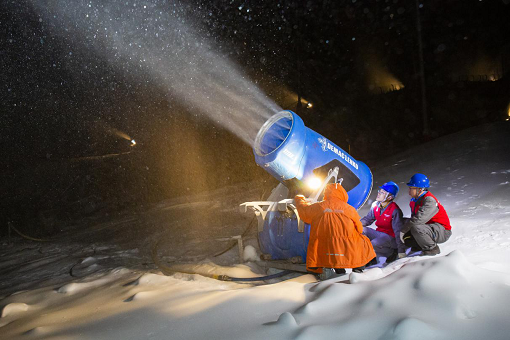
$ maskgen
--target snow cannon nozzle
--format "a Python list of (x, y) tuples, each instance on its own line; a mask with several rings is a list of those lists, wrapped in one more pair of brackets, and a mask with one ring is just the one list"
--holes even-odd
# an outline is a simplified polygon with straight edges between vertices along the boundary
[(257, 134), (255, 141), (254, 152), (260, 156), (265, 156), (277, 150), (285, 141), (289, 135), (293, 125), (293, 116), (291, 111), (281, 111), (267, 120)]
[(296, 187), (307, 188), (306, 183), (316, 183), (318, 179), (322, 182), (331, 180), (331, 172), (338, 167), (338, 173), (334, 176), (335, 180), (343, 178), (342, 186), (348, 191), (350, 204), (357, 208), (361, 207), (369, 196), (372, 186), (372, 175), (368, 167), (363, 163), (356, 160), (342, 149), (325, 137), (306, 127), (302, 119), (292, 111), (286, 110), (273, 115), (266, 121), (257, 134), (253, 148), (256, 163), (294, 192)]

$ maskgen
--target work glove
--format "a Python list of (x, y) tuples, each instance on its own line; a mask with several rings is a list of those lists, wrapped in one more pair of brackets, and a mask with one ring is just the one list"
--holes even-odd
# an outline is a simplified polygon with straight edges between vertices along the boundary
[(406, 253), (398, 253), (398, 259), (402, 259), (402, 258), (406, 257)]
[(302, 200), (306, 201), (306, 199), (304, 195), (299, 195), (301, 194), (297, 195), (294, 198), (293, 202), (295, 205), (298, 200)]

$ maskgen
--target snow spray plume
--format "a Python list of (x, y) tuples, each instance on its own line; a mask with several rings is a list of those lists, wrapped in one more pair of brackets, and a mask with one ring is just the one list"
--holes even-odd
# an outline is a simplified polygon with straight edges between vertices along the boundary
[(66, 37), (80, 36), (83, 41), (80, 48), (91, 49), (114, 65), (120, 67), (130, 73), (139, 73), (162, 86), (173, 96), (177, 97), (193, 112), (199, 112), (207, 116), (215, 123), (223, 126), (248, 144), (252, 145), (258, 130), (268, 118), (281, 109), (263, 93), (225, 56), (214, 51), (213, 46), (203, 37), (209, 34), (202, 29), (193, 29), (194, 23), (185, 13), (196, 10), (196, 5), (189, 5), (174, 1), (118, 1), (114, 0), (98, 1), (71, 1), (67, 0), (47, 1), (32, 0), (33, 5), (49, 27), (57, 34)]

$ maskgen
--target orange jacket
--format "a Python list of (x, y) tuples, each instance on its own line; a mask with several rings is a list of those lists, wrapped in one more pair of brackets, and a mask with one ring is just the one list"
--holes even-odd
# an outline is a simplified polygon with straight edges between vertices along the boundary
[(347, 203), (348, 195), (344, 188), (339, 184), (328, 184), (325, 190), (324, 201), (312, 204), (308, 203), (302, 195), (296, 195), (295, 201), (299, 216), (304, 222), (311, 225), (310, 236), (307, 252), (306, 267), (335, 268), (354, 268), (363, 266), (376, 256), (370, 240), (362, 234), (363, 230), (357, 211)]

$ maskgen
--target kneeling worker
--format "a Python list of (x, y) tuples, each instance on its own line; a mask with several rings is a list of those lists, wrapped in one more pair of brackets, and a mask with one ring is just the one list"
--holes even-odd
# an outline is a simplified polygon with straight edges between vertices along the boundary
[(362, 272), (366, 264), (376, 256), (369, 239), (362, 234), (363, 228), (360, 222), (360, 218), (355, 208), (348, 204), (348, 194), (340, 183), (330, 183), (326, 187), (323, 201), (311, 204), (301, 195), (295, 196), (295, 202), (300, 218), (306, 223), (311, 225), (309, 243), (308, 243), (306, 264), (309, 271), (317, 273), (322, 273), (319, 278), (326, 279), (332, 276), (334, 271), (338, 274), (345, 273), (345, 268), (351, 268), (356, 272)]
[[(394, 201), (400, 189), (396, 183), (390, 181), (383, 184), (378, 191), (376, 199), (367, 215), (360, 220), (363, 227), (363, 232), (371, 241), (377, 256), (377, 262), (382, 265), (384, 262), (388, 263), (396, 259), (398, 253), (398, 258), (405, 258), (405, 251), (406, 247), (399, 236), (403, 225), (403, 214), (400, 208)], [(375, 222), (376, 229), (367, 227)]]
[(413, 238), (422, 251), (421, 256), (431, 256), (439, 254), (440, 250), (437, 244), (445, 242), (449, 239), (452, 233), (449, 218), (444, 208), (435, 196), (428, 191), (430, 184), (429, 179), (424, 175), (419, 173), (412, 176), (408, 184), (411, 198), (410, 206), (411, 210), (411, 217), (404, 225), (401, 231), (402, 239), (406, 244), (411, 244)]

